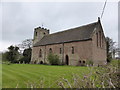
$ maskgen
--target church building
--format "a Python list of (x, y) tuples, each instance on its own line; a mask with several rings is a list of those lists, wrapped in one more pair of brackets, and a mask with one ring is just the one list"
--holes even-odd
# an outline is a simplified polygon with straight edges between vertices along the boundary
[(104, 32), (101, 23), (100, 18), (98, 18), (98, 21), (90, 24), (74, 28), (73, 28), (59, 32), (50, 34), (48, 29), (43, 28), (39, 27), (34, 29), (34, 35), (32, 51), (31, 63), (38, 64), (49, 63), (47, 59), (48, 55), (51, 53), (58, 55), (61, 62), (62, 63), (68, 65), (78, 66), (82, 65), (86, 65), (88, 63), (86, 62), (92, 61), (94, 65), (105, 65), (106, 63), (107, 56), (106, 53), (106, 42)]

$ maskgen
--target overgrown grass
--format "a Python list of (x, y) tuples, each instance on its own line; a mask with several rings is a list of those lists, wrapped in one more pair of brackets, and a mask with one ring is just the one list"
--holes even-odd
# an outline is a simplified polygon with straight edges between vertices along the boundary
[[(106, 87), (109, 88), (113, 88), (118, 87), (116, 83), (117, 83), (117, 78), (118, 78), (116, 74), (117, 70), (115, 69), (117, 69), (116, 65), (118, 65), (118, 60), (114, 61), (112, 61), (112, 63), (106, 66), (102, 67), (92, 67), (68, 66), (59, 66), (41, 65), (21, 64), (3, 64), (2, 71), (2, 84), (3, 88), (62, 88), (97, 88), (95, 87), (102, 88)], [(112, 82), (109, 80), (112, 79)], [(115, 76), (112, 76), (113, 75)]]

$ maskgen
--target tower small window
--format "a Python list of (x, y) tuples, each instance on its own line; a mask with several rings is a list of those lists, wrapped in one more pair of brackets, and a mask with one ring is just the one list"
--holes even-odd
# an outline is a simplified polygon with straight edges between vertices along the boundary
[(60, 47), (60, 54), (62, 54), (62, 49)]
[(52, 53), (52, 48), (50, 48), (49, 51), (49, 53)]
[(42, 33), (45, 35), (47, 33)]
[(72, 47), (72, 54), (74, 54), (74, 47)]
[(42, 57), (42, 50), (40, 49), (39, 53), (39, 57)]
[(35, 32), (35, 33), (37, 37), (37, 32)]

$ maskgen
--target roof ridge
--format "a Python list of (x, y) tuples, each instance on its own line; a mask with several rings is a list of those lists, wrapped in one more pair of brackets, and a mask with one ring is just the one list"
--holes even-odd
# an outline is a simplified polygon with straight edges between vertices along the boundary
[(93, 22), (95, 23), (92, 23), (80, 26), (73, 28), (72, 28), (65, 30), (60, 31), (46, 35), (47, 36), (48, 36), (61, 33), (73, 30), (74, 29), (80, 28), (88, 26), (99, 23), (97, 22)]

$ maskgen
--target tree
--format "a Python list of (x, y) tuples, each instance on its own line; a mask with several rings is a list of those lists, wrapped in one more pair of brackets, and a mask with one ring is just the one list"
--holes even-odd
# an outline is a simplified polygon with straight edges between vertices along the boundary
[(107, 62), (110, 62), (112, 59), (112, 55), (115, 55), (115, 45), (114, 47), (115, 43), (111, 38), (107, 37), (106, 36), (106, 41), (107, 53)]
[(8, 47), (8, 51), (3, 54), (3, 59), (10, 61), (12, 63), (18, 63), (19, 55), (19, 51), (18, 53), (19, 47), (15, 46), (10, 45), (12, 46)]
[(24, 63), (29, 63), (31, 59), (31, 55), (32, 49), (31, 49), (33, 41), (32, 39), (27, 39), (23, 41), (22, 42), (22, 43), (17, 46), (21, 49), (21, 51), (23, 56), (20, 60), (21, 63), (26, 62)]
[(31, 55), (32, 49), (30, 48), (26, 49), (23, 51), (23, 56), (20, 60), (21, 64), (22, 63), (24, 62), (25, 63), (30, 63), (31, 57)]
[(25, 50), (23, 49), (27, 49), (32, 47), (33, 40), (31, 39), (27, 39), (21, 42), (23, 43), (19, 44), (18, 43), (18, 47), (23, 51)]
[(12, 46), (8, 47), (9, 52), (10, 51), (14, 50), (14, 46), (10, 45)]
[(9, 53), (5, 52), (3, 53), (2, 54), (2, 61), (8, 61), (7, 56), (7, 54)]

